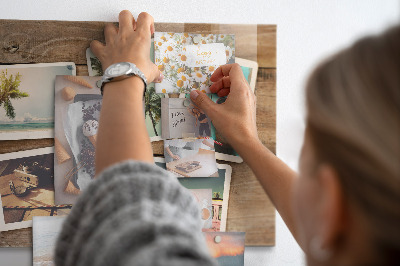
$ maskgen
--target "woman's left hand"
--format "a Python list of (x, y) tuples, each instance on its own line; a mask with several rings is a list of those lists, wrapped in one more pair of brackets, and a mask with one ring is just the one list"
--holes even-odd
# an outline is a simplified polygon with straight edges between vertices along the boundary
[(145, 75), (148, 83), (155, 82), (161, 82), (163, 77), (162, 74), (157, 67), (150, 59), (151, 36), (154, 32), (154, 21), (152, 16), (145, 12), (139, 14), (137, 21), (136, 22), (130, 11), (125, 10), (120, 12), (119, 17), (119, 29), (111, 23), (107, 24), (104, 30), (106, 45), (100, 42), (95, 40), (91, 42), (90, 47), (92, 51), (101, 62), (104, 71), (109, 66), (115, 63), (126, 62), (134, 63)]

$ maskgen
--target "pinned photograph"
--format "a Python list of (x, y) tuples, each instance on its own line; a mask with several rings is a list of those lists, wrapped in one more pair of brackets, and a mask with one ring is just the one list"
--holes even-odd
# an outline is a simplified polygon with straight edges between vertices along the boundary
[[(146, 90), (144, 98), (144, 102), (145, 122), (148, 133), (151, 141), (157, 141), (162, 140), (161, 135), (162, 135), (161, 116), (161, 102), (162, 98), (169, 95), (162, 95), (155, 92), (155, 83), (149, 83)], [(102, 66), (100, 60), (96, 58), (89, 48), (87, 48), (86, 53), (88, 68), (89, 76), (102, 76), (103, 74)], [(154, 62), (154, 43), (152, 42), (150, 53), (150, 57), (152, 62)]]
[[(218, 170), (218, 177), (209, 177), (179, 178), (178, 180), (181, 185), (190, 190), (193, 189), (212, 189), (212, 227), (209, 229), (203, 229), (203, 231), (220, 232), (224, 232), (226, 229), (227, 214), (229, 198), (232, 169), (230, 165), (222, 164), (217, 164)], [(156, 157), (154, 159), (156, 164), (161, 168), (166, 169), (165, 159)]]
[(33, 254), (33, 266), (50, 266), (54, 265), (54, 256), (55, 248), (58, 236), (61, 232), (63, 224), (65, 217), (40, 217), (38, 216), (33, 218), (32, 238)]
[(38, 149), (18, 152), (0, 155), (0, 191), (1, 197), (0, 220), (0, 231), (5, 231), (29, 227), (32, 227), (32, 216), (47, 216), (66, 215), (70, 212), (71, 205), (54, 205), (54, 179), (53, 172), (54, 148), (49, 147)]
[[(91, 180), (94, 175), (94, 158), (98, 123), (102, 97), (98, 85), (99, 77), (74, 76), (73, 80), (64, 76), (57, 76), (54, 89), (55, 101), (55, 147), (54, 172), (55, 204), (73, 204), (76, 200), (77, 196), (81, 193), (81, 186), (79, 186), (79, 178)], [(95, 105), (89, 104), (95, 101)]]
[(188, 139), (173, 139), (171, 140), (164, 140), (164, 153), (167, 169), (175, 174), (179, 177), (203, 177), (218, 176), (218, 170), (215, 157), (214, 144), (213, 139), (196, 139), (192, 140)]
[(210, 78), (215, 69), (222, 65), (235, 62), (235, 36), (228, 34), (209, 34), (179, 33), (154, 32), (154, 43), (155, 63), (163, 74), (165, 78), (161, 83), (156, 83), (155, 88), (157, 93), (189, 93), (194, 89), (202, 91), (206, 93), (210, 93), (209, 87), (211, 84)]
[(203, 111), (191, 102), (190, 98), (164, 98), (161, 102), (162, 131), (162, 139), (188, 138), (203, 137), (212, 137), (211, 126), (211, 121)]
[(212, 257), (216, 258), (219, 266), (244, 266), (245, 237), (245, 232), (205, 232), (204, 235), (206, 239), (207, 246), (209, 250)]
[(75, 63), (66, 63), (32, 64), (10, 65), (0, 65), (0, 140), (34, 139), (43, 138), (54, 138), (54, 95), (53, 91), (56, 75), (76, 75), (76, 70)]
[(201, 217), (201, 222), (203, 230), (204, 229), (211, 229), (212, 227), (212, 190), (211, 188), (209, 189), (192, 189), (190, 190), (198, 203)]

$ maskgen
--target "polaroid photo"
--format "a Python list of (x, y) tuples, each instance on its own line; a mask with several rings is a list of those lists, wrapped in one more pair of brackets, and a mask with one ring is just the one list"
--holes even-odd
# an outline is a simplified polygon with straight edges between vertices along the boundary
[(245, 237), (245, 232), (206, 232), (202, 234), (204, 234), (206, 241), (207, 246), (210, 252), (211, 256), (217, 260), (219, 266), (244, 266)]
[(235, 36), (230, 34), (211, 34), (181, 33), (154, 32), (154, 49), (155, 63), (160, 71), (164, 74), (164, 78), (163, 82), (155, 84), (156, 93), (190, 93), (191, 90), (196, 89), (210, 94), (209, 88), (211, 84), (210, 78), (215, 69), (222, 65), (235, 62)]
[[(94, 129), (90, 130), (90, 126), (93, 127), (99, 119), (102, 98), (98, 84), (101, 77), (74, 76), (75, 80), (71, 80), (63, 76), (57, 76), (54, 89), (55, 101), (55, 147), (54, 170), (55, 204), (73, 204), (80, 193), (80, 187), (78, 184), (78, 177), (84, 176), (87, 180), (91, 180), (94, 175), (94, 147), (91, 141), (95, 141), (96, 136)], [(86, 122), (88, 127), (84, 136), (83, 127)], [(91, 104), (95, 101), (96, 105)]]
[(54, 148), (52, 147), (38, 149), (4, 154), (0, 154), (0, 193), (1, 197), (0, 220), (0, 231), (5, 231), (23, 228), (32, 227), (32, 216), (47, 216), (66, 215), (70, 212), (71, 205), (54, 205), (54, 173), (53, 169), (54, 159)]
[(235, 62), (239, 64), (241, 67), (243, 73), (251, 88), (254, 93), (255, 91), (255, 87), (257, 78), (258, 70), (258, 62), (240, 58), (235, 57)]
[(185, 99), (181, 98), (163, 98), (161, 101), (162, 139), (189, 138), (208, 137), (212, 137), (211, 130), (211, 121), (203, 111), (191, 102), (190, 98)]
[[(177, 178), (181, 185), (188, 189), (212, 189), (212, 227), (209, 229), (203, 229), (203, 231), (220, 232), (224, 232), (226, 229), (227, 214), (229, 198), (232, 169), (230, 165), (222, 164), (217, 164), (218, 170), (218, 177), (184, 178)], [(166, 164), (164, 158), (154, 157), (156, 165), (166, 170)]]
[(0, 106), (2, 107), (0, 111), (0, 140), (36, 139), (41, 138), (54, 138), (54, 95), (53, 90), (56, 75), (76, 75), (76, 67), (74, 63), (69, 62), (63, 63), (24, 64), (16, 65), (0, 65), (0, 95), (3, 95), (0, 100)]
[[(149, 83), (146, 90), (144, 98), (144, 102), (145, 122), (148, 133), (151, 141), (158, 141), (162, 140), (161, 111), (161, 101), (164, 97), (168, 97), (168, 95), (162, 95), (155, 92), (155, 83)], [(101, 63), (98, 58), (97, 59), (88, 47), (86, 51), (86, 56), (88, 68), (89, 76), (102, 76), (103, 74)], [(151, 42), (150, 57), (151, 61), (154, 62), (154, 45), (153, 41)]]
[(214, 144), (213, 139), (174, 139), (170, 140), (164, 140), (164, 153), (167, 170), (173, 173), (179, 177), (207, 177), (218, 176), (218, 170), (215, 157)]
[(43, 217), (37, 216), (33, 218), (32, 235), (33, 257), (33, 266), (54, 265), (54, 256), (55, 248), (58, 237), (61, 232), (65, 218), (57, 216), (53, 217)]
[(208, 189), (190, 189), (195, 198), (198, 203), (199, 208), (200, 212), (201, 218), (202, 229), (211, 229), (212, 227), (212, 189), (210, 188)]

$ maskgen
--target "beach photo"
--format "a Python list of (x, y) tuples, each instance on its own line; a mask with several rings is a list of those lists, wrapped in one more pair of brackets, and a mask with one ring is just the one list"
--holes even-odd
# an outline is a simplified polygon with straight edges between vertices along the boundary
[(175, 174), (179, 177), (203, 177), (218, 176), (218, 171), (215, 157), (214, 142), (212, 139), (174, 139), (170, 140), (164, 140), (164, 153), (167, 169)]
[(65, 217), (42, 217), (38, 216), (33, 218), (32, 235), (33, 257), (33, 266), (54, 266), (54, 255), (56, 242), (59, 234), (60, 234)]
[(76, 68), (74, 63), (50, 63), (48, 64), (1, 65), (0, 67), (0, 140), (33, 139), (42, 138), (53, 138), (54, 118), (54, 85), (56, 75), (75, 75)]
[(0, 231), (4, 231), (29, 227), (31, 227), (33, 216), (49, 216), (64, 215), (68, 214), (71, 207), (70, 205), (54, 205), (54, 176), (53, 171), (54, 149), (53, 147), (44, 148), (0, 155), (0, 191), (1, 197), (0, 220)]

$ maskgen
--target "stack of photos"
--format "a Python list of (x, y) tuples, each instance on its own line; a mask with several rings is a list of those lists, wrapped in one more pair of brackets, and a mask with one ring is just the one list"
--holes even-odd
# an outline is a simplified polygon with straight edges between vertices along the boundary
[[(218, 177), (203, 177), (183, 178), (179, 178), (178, 180), (182, 186), (190, 190), (199, 189), (203, 190), (206, 189), (212, 189), (212, 225), (209, 229), (203, 227), (203, 231), (225, 232), (226, 228), (227, 213), (228, 205), (232, 170), (231, 166), (224, 164), (217, 164), (218, 172)], [(156, 164), (163, 169), (166, 169), (166, 163), (164, 158), (155, 157), (154, 159)], [(200, 208), (200, 212), (203, 216), (203, 206), (201, 203)], [(203, 217), (206, 218), (207, 214)]]
[(164, 79), (162, 83), (157, 83), (155, 87), (157, 93), (189, 93), (193, 88), (205, 92), (210, 93), (209, 88), (211, 84), (210, 78), (215, 69), (222, 65), (235, 62), (235, 36), (227, 34), (206, 34), (184, 33), (176, 33), (154, 32), (154, 41), (155, 63), (160, 71), (164, 74)]
[(174, 139), (170, 140), (164, 140), (164, 153), (167, 170), (172, 172), (179, 177), (205, 177), (218, 176), (218, 171), (215, 157), (214, 144), (213, 139)]
[(216, 258), (219, 266), (244, 266), (245, 236), (245, 232), (207, 232), (204, 233), (206, 240), (207, 245), (212, 256), (212, 257)]
[(38, 149), (18, 152), (5, 154), (0, 154), (0, 189), (1, 199), (0, 218), (0, 231), (5, 231), (23, 228), (32, 227), (32, 216), (44, 216), (67, 215), (72, 207), (69, 205), (55, 205), (54, 200), (54, 172), (53, 168), (54, 156), (54, 148), (50, 147)]
[(54, 266), (54, 257), (56, 242), (59, 234), (60, 234), (65, 217), (34, 217), (33, 222), (33, 231), (32, 229), (33, 237), (32, 241), (33, 251), (33, 266)]
[(10, 65), (0, 65), (0, 106), (3, 108), (0, 111), (0, 140), (34, 139), (43, 138), (53, 138), (54, 118), (54, 95), (53, 90), (56, 75), (76, 75), (76, 70), (75, 63), (66, 63), (32, 64)]

